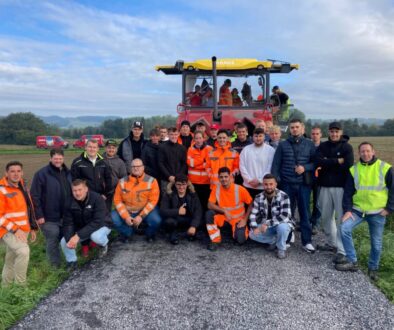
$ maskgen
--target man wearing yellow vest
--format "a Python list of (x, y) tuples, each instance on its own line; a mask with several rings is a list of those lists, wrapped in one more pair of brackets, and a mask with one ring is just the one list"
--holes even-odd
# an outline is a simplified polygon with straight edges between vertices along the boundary
[(394, 192), (393, 171), (391, 165), (375, 157), (375, 151), (372, 144), (368, 142), (364, 142), (359, 145), (360, 161), (351, 168), (344, 190), (343, 205), (344, 214), (342, 218), (341, 232), (342, 240), (348, 262), (343, 264), (336, 264), (336, 269), (340, 271), (358, 271), (357, 258), (352, 238), (352, 230), (364, 221), (367, 221), (369, 227), (371, 242), (371, 248), (368, 265), (368, 275), (373, 281), (378, 279), (378, 270), (382, 247), (382, 242), (384, 227), (387, 215), (394, 211)]
[(207, 248), (212, 251), (217, 249), (217, 248), (221, 242), (221, 233), (219, 228), (224, 226), (225, 222), (230, 223), (234, 240), (239, 244), (245, 243), (248, 237), (247, 221), (252, 208), (252, 204), (253, 200), (247, 190), (243, 187), (232, 182), (230, 169), (226, 167), (223, 167), (219, 169), (218, 173), (220, 184), (215, 185), (210, 195), (208, 203), (208, 210), (206, 213), (206, 223), (207, 229), (210, 239), (210, 243)]
[(28, 244), (28, 237), (30, 232), (32, 242), (37, 237), (35, 232), (38, 228), (34, 218), (33, 208), (30, 196), (26, 189), (23, 179), (23, 167), (21, 163), (17, 161), (7, 163), (5, 176), (0, 181), (0, 241), (6, 245), (6, 252), (4, 265), (2, 273), (2, 286), (5, 287), (13, 283), (21, 285), (25, 285), (30, 252)]

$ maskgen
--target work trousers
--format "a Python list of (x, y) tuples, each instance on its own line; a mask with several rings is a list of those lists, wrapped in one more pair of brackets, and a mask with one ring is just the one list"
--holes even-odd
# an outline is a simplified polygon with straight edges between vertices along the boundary
[(242, 227), (238, 229), (237, 224), (243, 219), (233, 219), (229, 221), (226, 219), (224, 215), (220, 214), (215, 214), (215, 212), (211, 210), (208, 210), (205, 217), (206, 221), (207, 230), (210, 238), (212, 242), (217, 243), (221, 243), (221, 233), (219, 228), (224, 226), (225, 222), (227, 222), (231, 225), (233, 238), (237, 243), (241, 244), (245, 243), (248, 237), (249, 232), (247, 226)]
[(60, 247), (60, 240), (62, 236), (61, 231), (61, 227), (60, 222), (50, 222), (49, 221), (41, 225), (41, 229), (45, 237), (46, 243), (46, 251), (47, 257), (52, 266), (60, 266), (61, 262)]
[(23, 285), (26, 284), (26, 277), (28, 265), (29, 261), (30, 251), (28, 244), (20, 241), (14, 234), (9, 232), (4, 235), (0, 240), (5, 243), (6, 247), (5, 261), (2, 273), (2, 286), (5, 287), (15, 282), (15, 284)]
[(325, 235), (326, 239), (326, 243), (331, 246), (337, 248), (337, 253), (345, 255), (344, 247), (343, 247), (340, 229), (343, 213), (342, 202), (344, 189), (340, 187), (320, 187), (318, 202), (318, 206), (321, 211), (321, 226)]

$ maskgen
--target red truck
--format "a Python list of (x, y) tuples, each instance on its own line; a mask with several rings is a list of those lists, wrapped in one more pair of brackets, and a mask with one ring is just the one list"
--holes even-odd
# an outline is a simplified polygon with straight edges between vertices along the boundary
[(86, 142), (89, 140), (94, 140), (98, 141), (99, 147), (103, 147), (104, 145), (104, 135), (100, 134), (97, 134), (93, 135), (83, 135), (77, 140), (73, 143), (73, 147), (76, 148), (85, 148)]
[(54, 148), (68, 148), (69, 144), (69, 143), (59, 136), (37, 136), (36, 139), (36, 147), (39, 148), (43, 149)]

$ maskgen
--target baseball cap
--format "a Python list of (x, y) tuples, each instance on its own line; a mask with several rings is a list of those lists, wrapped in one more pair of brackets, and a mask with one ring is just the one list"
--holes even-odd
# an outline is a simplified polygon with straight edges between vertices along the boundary
[(219, 130), (219, 125), (215, 124), (212, 124), (210, 127), (210, 129)]
[(110, 146), (108, 145), (116, 146), (118, 145), (117, 141), (113, 139), (108, 139), (105, 144), (105, 146)]
[(329, 130), (334, 129), (336, 129), (341, 130), (342, 128), (342, 126), (340, 122), (338, 122), (334, 121), (336, 122), (331, 122), (329, 125)]
[(132, 128), (139, 128), (143, 129), (143, 125), (141, 121), (134, 121), (132, 125)]

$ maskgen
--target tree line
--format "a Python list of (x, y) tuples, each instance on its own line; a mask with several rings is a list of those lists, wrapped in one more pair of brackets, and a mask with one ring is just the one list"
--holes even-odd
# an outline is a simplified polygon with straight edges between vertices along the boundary
[[(35, 144), (36, 135), (59, 135), (65, 138), (78, 138), (84, 134), (102, 134), (107, 138), (122, 138), (128, 135), (133, 121), (141, 121), (144, 125), (144, 132), (146, 137), (155, 126), (160, 125), (167, 127), (174, 126), (176, 121), (176, 117), (171, 115), (147, 117), (137, 117), (110, 119), (103, 122), (100, 126), (94, 127), (90, 126), (83, 128), (72, 128), (62, 129), (54, 125), (50, 125), (46, 123), (41, 119), (33, 114), (34, 113), (13, 113), (5, 117), (0, 118), (0, 144), (11, 144), (30, 145)], [(344, 128), (344, 133), (352, 137), (361, 136), (394, 136), (394, 119), (387, 119), (382, 126), (374, 125), (360, 124), (357, 119), (349, 119), (347, 120), (339, 120)], [(322, 130), (323, 134), (327, 134), (329, 122), (323, 122), (318, 125)], [(306, 133), (309, 134), (313, 125), (311, 120), (306, 120)], [(301, 119), (305, 120), (305, 116), (301, 111), (297, 110), (296, 114)]]

